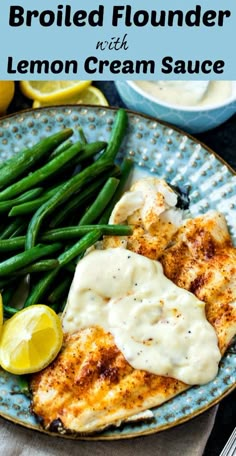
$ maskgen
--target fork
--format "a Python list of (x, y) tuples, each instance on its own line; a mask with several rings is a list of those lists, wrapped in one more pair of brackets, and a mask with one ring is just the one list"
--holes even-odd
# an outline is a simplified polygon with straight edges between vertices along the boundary
[(236, 426), (229, 438), (227, 442), (219, 456), (232, 456), (236, 455)]

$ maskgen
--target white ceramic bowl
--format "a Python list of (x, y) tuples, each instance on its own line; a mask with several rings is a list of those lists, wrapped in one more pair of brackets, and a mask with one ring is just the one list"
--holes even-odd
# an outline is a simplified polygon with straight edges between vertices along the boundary
[(213, 106), (203, 106), (199, 107), (179, 106), (174, 105), (158, 100), (154, 97), (143, 90), (133, 81), (116, 81), (115, 84), (121, 98), (124, 103), (129, 109), (153, 116), (172, 124), (190, 133), (198, 133), (209, 130), (218, 126), (224, 122), (236, 113), (236, 81), (232, 81), (233, 90), (232, 91), (232, 95), (225, 101)]

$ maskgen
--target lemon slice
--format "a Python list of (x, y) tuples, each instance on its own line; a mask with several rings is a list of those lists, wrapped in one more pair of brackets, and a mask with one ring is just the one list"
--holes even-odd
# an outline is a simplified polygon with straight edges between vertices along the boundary
[(0, 335), (2, 331), (3, 319), (3, 307), (2, 296), (0, 293)]
[(21, 375), (39, 371), (51, 363), (58, 353), (62, 345), (63, 335), (61, 323), (60, 319), (56, 313), (48, 306), (39, 304), (21, 310), (3, 324), (0, 346), (0, 363), (3, 369), (11, 373)]
[(91, 84), (92, 81), (63, 81), (52, 80), (48, 81), (20, 81), (20, 88), (23, 94), (29, 98), (43, 102), (49, 103), (53, 103), (58, 102), (67, 98), (76, 96)]
[(108, 106), (108, 102), (106, 98), (101, 90), (93, 86), (90, 86), (85, 90), (81, 93), (77, 99), (76, 104), (88, 104), (95, 105)]
[(6, 114), (6, 111), (10, 104), (13, 98), (15, 90), (15, 85), (14, 81), (0, 81), (0, 115), (2, 115)]
[[(59, 104), (87, 104), (96, 105), (107, 106), (109, 105), (107, 100), (103, 93), (97, 88), (93, 86), (90, 86), (84, 90), (79, 94), (77, 96), (66, 98), (68, 99), (61, 100)], [(42, 101), (36, 100), (33, 103), (33, 108), (37, 108), (41, 107), (50, 106), (50, 103)]]

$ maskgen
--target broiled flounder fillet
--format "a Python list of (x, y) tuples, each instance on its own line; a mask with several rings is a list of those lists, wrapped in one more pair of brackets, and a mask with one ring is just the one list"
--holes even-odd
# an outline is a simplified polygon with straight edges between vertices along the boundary
[(40, 373), (34, 375), (31, 384), (33, 394), (32, 409), (41, 419), (44, 427), (51, 430), (61, 432), (65, 429), (80, 433), (90, 433), (99, 431), (111, 424), (115, 425), (139, 412), (160, 404), (188, 388), (185, 384), (172, 378), (157, 376), (144, 371), (134, 369), (130, 366), (116, 346), (111, 334), (98, 327), (81, 330), (73, 334), (66, 334), (62, 351), (54, 362)]
[(103, 247), (105, 249), (110, 247), (115, 248), (121, 246), (124, 242), (127, 249), (152, 259), (157, 259), (167, 245), (182, 223), (183, 211), (176, 207), (178, 199), (177, 195), (169, 185), (162, 179), (155, 177), (147, 177), (139, 180), (132, 185), (129, 191), (125, 192), (124, 194), (115, 206), (111, 215), (109, 223), (113, 224), (117, 224), (126, 222), (134, 227), (132, 235), (125, 238), (125, 239), (118, 236), (108, 236), (104, 238)]
[[(116, 425), (143, 410), (159, 405), (190, 387), (182, 382), (169, 377), (159, 376), (143, 371), (134, 369), (130, 366), (116, 346), (111, 334), (98, 327), (81, 330), (65, 337), (63, 350), (52, 364), (43, 371), (33, 376), (31, 384), (33, 394), (32, 411), (41, 418), (44, 427), (55, 430), (55, 424), (59, 424), (59, 428), (80, 433), (90, 433), (100, 431), (107, 426)], [(188, 220), (178, 231), (172, 241), (172, 245), (165, 250), (160, 259), (166, 275), (179, 286), (191, 291), (206, 302), (206, 317), (215, 329), (218, 338), (221, 354), (223, 354), (236, 331), (236, 310), (235, 306), (236, 294), (236, 253), (229, 236), (224, 217), (214, 211), (193, 220)]]
[(166, 276), (173, 281), (176, 285), (189, 291), (195, 294), (198, 298), (206, 303), (205, 307), (207, 319), (214, 327), (217, 333), (219, 347), (222, 354), (224, 353), (236, 332), (236, 249), (233, 247), (223, 215), (214, 211), (210, 211), (209, 213), (187, 221), (179, 230), (172, 240), (172, 245), (164, 251), (160, 259)]

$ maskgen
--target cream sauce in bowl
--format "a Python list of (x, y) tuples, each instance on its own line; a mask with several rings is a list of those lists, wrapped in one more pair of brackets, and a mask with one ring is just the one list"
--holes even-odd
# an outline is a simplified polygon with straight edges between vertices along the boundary
[(136, 86), (148, 95), (157, 100), (174, 106), (193, 107), (212, 107), (225, 102), (233, 96), (234, 90), (233, 81), (156, 81), (134, 81)]

